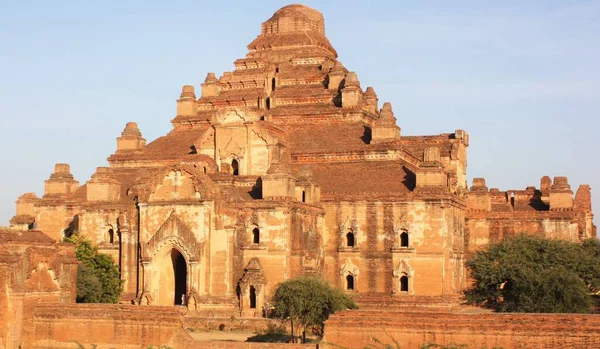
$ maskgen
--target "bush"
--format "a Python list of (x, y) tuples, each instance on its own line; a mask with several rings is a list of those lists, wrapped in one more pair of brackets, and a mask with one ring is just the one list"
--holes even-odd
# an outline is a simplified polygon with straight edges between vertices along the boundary
[(78, 267), (77, 274), (77, 294), (76, 301), (79, 303), (117, 303), (121, 294), (122, 286), (118, 268), (111, 257), (107, 255), (99, 253), (97, 248), (89, 241), (75, 235), (66, 240), (76, 245), (76, 256), (81, 263)]
[(589, 313), (592, 305), (592, 294), (598, 291), (600, 284), (600, 241), (590, 240), (580, 244), (565, 241), (551, 240), (530, 236), (522, 235), (516, 237), (508, 238), (497, 244), (489, 245), (487, 249), (476, 252), (466, 263), (475, 282), (473, 288), (466, 292), (466, 298), (469, 303), (487, 306), (501, 312), (573, 313)]

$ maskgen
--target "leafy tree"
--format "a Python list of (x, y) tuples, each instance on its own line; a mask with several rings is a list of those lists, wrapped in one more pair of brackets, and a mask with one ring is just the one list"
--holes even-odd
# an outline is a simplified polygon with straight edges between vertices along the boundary
[(468, 259), (467, 266), (474, 280), (473, 288), (466, 292), (466, 298), (469, 303), (489, 306), (500, 312), (576, 313), (589, 313), (592, 303), (592, 294), (600, 290), (600, 241), (590, 240), (580, 244), (559, 240), (551, 240), (525, 235), (505, 239), (499, 243), (490, 245), (487, 249), (478, 251)]
[(99, 253), (97, 247), (93, 245), (90, 241), (74, 235), (66, 240), (76, 245), (76, 256), (81, 263), (78, 267), (77, 278), (77, 297), (76, 299), (78, 303), (117, 303), (121, 293), (122, 283), (120, 277), (118, 268), (109, 255)]
[(274, 308), (273, 316), (282, 320), (289, 320), (291, 325), (292, 335), (295, 342), (295, 332), (302, 335), (303, 342), (306, 342), (306, 331), (309, 326), (318, 328), (322, 334), (325, 320), (334, 312), (346, 309), (358, 309), (356, 303), (347, 295), (340, 290), (333, 288), (323, 280), (315, 277), (301, 277), (288, 280), (278, 285), (276, 289), (272, 300)]

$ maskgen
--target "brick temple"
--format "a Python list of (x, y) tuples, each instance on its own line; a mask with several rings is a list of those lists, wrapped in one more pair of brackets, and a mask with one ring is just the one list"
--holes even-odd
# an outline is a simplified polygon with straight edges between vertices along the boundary
[(280, 281), (302, 275), (321, 275), (333, 285), (355, 295), (360, 303), (381, 302), (388, 304), (408, 302), (452, 303), (468, 285), (465, 267), (466, 253), (511, 235), (525, 233), (577, 242), (595, 236), (589, 186), (581, 185), (574, 194), (566, 177), (542, 177), (538, 187), (504, 191), (486, 187), (485, 180), (477, 177), (469, 188), (466, 181), (469, 134), (462, 129), (439, 135), (403, 136), (390, 102), (380, 103), (373, 87), (362, 87), (357, 74), (344, 66), (326, 36), (323, 14), (303, 5), (289, 5), (277, 11), (261, 25), (260, 34), (248, 46), (247, 56), (234, 61), (235, 69), (219, 77), (209, 72), (199, 89), (185, 84), (178, 99), (170, 133), (147, 144), (136, 122), (128, 122), (117, 142), (115, 152), (108, 157), (109, 167), (101, 167), (83, 184), (74, 179), (68, 164), (57, 164), (46, 184), (42, 198), (28, 192), (19, 198), (12, 228), (41, 230), (56, 242), (75, 233), (91, 240), (118, 263), (124, 283), (123, 302), (157, 305), (182, 304), (184, 294), (190, 311), (257, 316)]

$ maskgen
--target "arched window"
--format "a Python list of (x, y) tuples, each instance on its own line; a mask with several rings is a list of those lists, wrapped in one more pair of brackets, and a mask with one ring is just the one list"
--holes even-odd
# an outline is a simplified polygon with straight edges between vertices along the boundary
[(108, 234), (108, 242), (112, 244), (114, 243), (114, 238), (115, 236), (114, 231), (111, 227), (111, 229), (109, 229)]
[(254, 309), (257, 307), (256, 296), (256, 290), (254, 286), (250, 286), (249, 293), (249, 302), (250, 308)]
[(272, 91), (275, 91), (276, 86), (276, 82), (275, 78), (272, 78), (272, 82), (271, 80), (272, 86)]
[(239, 175), (239, 164), (237, 160), (235, 159), (233, 159), (231, 164), (233, 176), (234, 175), (236, 176)]
[(349, 290), (354, 290), (354, 276), (352, 275), (347, 275), (346, 278), (346, 289)]
[(255, 244), (259, 244), (260, 242), (260, 232), (258, 228), (254, 228), (252, 232), (253, 243)]
[(302, 202), (306, 202), (306, 192), (304, 191), (302, 191)]
[(400, 246), (403, 247), (409, 247), (409, 237), (407, 232), (402, 232), (400, 235)]
[(346, 246), (349, 247), (354, 247), (355, 245), (355, 237), (353, 232), (348, 232), (346, 235)]
[(408, 281), (409, 281), (407, 276), (405, 275), (403, 275), (400, 279), (400, 291), (403, 292), (408, 292), (409, 290), (409, 285)]
[(270, 98), (267, 98), (266, 101), (266, 109), (269, 110), (270, 110)]

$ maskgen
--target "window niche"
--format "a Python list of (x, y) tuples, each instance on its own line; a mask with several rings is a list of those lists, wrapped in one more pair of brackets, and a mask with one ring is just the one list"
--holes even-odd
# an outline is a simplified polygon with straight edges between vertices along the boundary
[(400, 292), (409, 292), (409, 280), (407, 275), (404, 275), (400, 277)]
[(355, 290), (354, 289), (354, 276), (352, 275), (347, 275), (346, 278), (346, 290), (351, 291)]
[(247, 234), (245, 239), (241, 246), (241, 249), (248, 250), (266, 250), (266, 245), (264, 242), (264, 237), (259, 226), (252, 226), (249, 231), (247, 229), (246, 234)]
[(400, 234), (400, 247), (403, 248), (408, 248), (409, 246), (409, 237), (408, 232), (405, 231)]
[(410, 232), (406, 230), (402, 230), (400, 231), (394, 232), (394, 243), (391, 249), (391, 252), (396, 253), (412, 253), (416, 251), (412, 244), (410, 236)]
[(340, 288), (350, 292), (354, 292), (357, 291), (358, 281), (359, 274), (360, 272), (357, 266), (348, 258), (347, 258), (344, 264), (340, 269)]
[(414, 271), (412, 267), (408, 264), (408, 261), (403, 259), (399, 263), (393, 271), (393, 279), (394, 277), (393, 286), (393, 294), (398, 295), (410, 295), (414, 294), (413, 284), (414, 278)]
[(351, 231), (346, 234), (346, 247), (352, 248), (355, 247), (355, 237), (353, 232)]
[(100, 229), (104, 231), (103, 235), (102, 240), (99, 244), (101, 249), (110, 249), (114, 250), (119, 249), (121, 237), (120, 232), (111, 225), (110, 224), (102, 223)]
[(252, 231), (252, 240), (253, 244), (259, 244), (260, 242), (260, 230), (258, 228), (254, 228)]
[(357, 222), (353, 220), (349, 225), (347, 219), (344, 223), (339, 226), (339, 243), (338, 252), (360, 252), (359, 245), (359, 237), (360, 235)]
[(340, 236), (341, 243), (338, 249), (339, 252), (359, 252), (360, 250), (358, 246), (358, 235), (356, 231), (350, 230)]
[(107, 236), (108, 243), (113, 244), (115, 243), (115, 234), (114, 229), (110, 228), (108, 231), (108, 238)]

